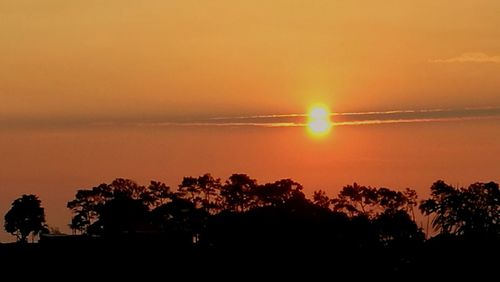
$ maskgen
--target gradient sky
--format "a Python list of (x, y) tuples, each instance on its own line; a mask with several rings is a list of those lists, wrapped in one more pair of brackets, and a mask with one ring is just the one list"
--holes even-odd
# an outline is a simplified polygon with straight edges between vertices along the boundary
[[(475, 181), (500, 181), (500, 7), (500, 2), (495, 0), (455, 1), (248, 1), (72, 0), (0, 0), (0, 211), (2, 218), (13, 200), (23, 193), (36, 193), (46, 208), (48, 223), (66, 231), (70, 216), (65, 207), (78, 188), (87, 188), (120, 177), (132, 178), (144, 184), (152, 178), (176, 186), (183, 176), (212, 172), (216, 176), (224, 178), (235, 172), (248, 173), (262, 182), (291, 177), (304, 184), (307, 193), (321, 188), (333, 195), (344, 185), (356, 181), (362, 184), (395, 188), (413, 187), (424, 195), (433, 181), (441, 178), (455, 185), (466, 185)], [(311, 103), (326, 103), (337, 115), (331, 116), (338, 124), (326, 138), (316, 140), (308, 136), (296, 114), (304, 114)], [(269, 127), (282, 122), (292, 123), (293, 127)], [(2, 232), (0, 242), (13, 239)]]

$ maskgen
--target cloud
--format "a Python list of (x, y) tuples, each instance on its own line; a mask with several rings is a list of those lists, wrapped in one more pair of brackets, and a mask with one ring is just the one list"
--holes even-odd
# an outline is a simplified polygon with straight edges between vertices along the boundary
[[(425, 123), (470, 121), (479, 120), (491, 120), (500, 119), (500, 107), (484, 107), (480, 108), (446, 109), (421, 109), (415, 110), (403, 109), (384, 111), (349, 112), (331, 113), (333, 126), (358, 126), (371, 125)], [(307, 126), (307, 118), (306, 114), (292, 113), (290, 114), (279, 114), (257, 115), (226, 117), (217, 117), (198, 120), (186, 121), (173, 121), (143, 122), (133, 123), (132, 125), (143, 127), (257, 127), (266, 128), (289, 127), (303, 127)]]
[[(231, 122), (220, 122), (216, 123), (210, 122), (163, 122), (159, 123), (134, 123), (135, 126), (146, 127), (256, 127), (269, 128), (292, 127), (306, 127), (308, 123), (294, 122), (237, 122), (239, 123)], [(398, 119), (377, 119), (363, 120), (332, 122), (332, 126), (356, 126), (371, 125), (394, 124), (426, 123), (445, 122), (473, 121), (482, 120), (489, 120), (500, 119), (500, 115), (498, 116), (474, 116), (462, 117), (440, 118), (420, 118)]]
[[(145, 119), (130, 118), (126, 119), (74, 119), (38, 120), (34, 122), (30, 120), (21, 120), (17, 121), (0, 119), (0, 128), (37, 128), (41, 127), (58, 128), (85, 128), (89, 127), (98, 128), (123, 127), (156, 128), (188, 127), (195, 128), (215, 128), (220, 127), (241, 128), (245, 127), (268, 128), (282, 128), (307, 127), (307, 115), (302, 113), (276, 114), (233, 116), (218, 116), (193, 118), (183, 117), (160, 117)], [(341, 112), (331, 113), (332, 126), (371, 126), (387, 124), (405, 124), (472, 121), (485, 120), (500, 120), (500, 107), (471, 107), (467, 108), (394, 109), (385, 111)]]
[(409, 119), (396, 119), (374, 120), (362, 120), (358, 121), (336, 122), (333, 123), (334, 126), (344, 126), (367, 125), (392, 124), (418, 123), (446, 122), (467, 121), (483, 120), (500, 119), (500, 116), (472, 116), (470, 117), (465, 117), (443, 118), (431, 118)]
[(484, 53), (478, 52), (471, 52), (467, 53), (464, 53), (457, 57), (450, 58), (444, 59), (438, 59), (430, 60), (430, 62), (435, 63), (500, 63), (500, 56), (490, 56)]
[(131, 124), (133, 125), (141, 127), (303, 127), (307, 125), (303, 123), (285, 122), (140, 122), (139, 123), (135, 123)]
[[(354, 116), (377, 115), (390, 115), (397, 114), (420, 113), (426, 113), (441, 112), (450, 111), (450, 109), (422, 109), (418, 110), (399, 110), (377, 111), (353, 112), (334, 112), (329, 115), (334, 116)], [(210, 120), (227, 120), (250, 119), (265, 119), (288, 118), (307, 117), (307, 114), (303, 113), (295, 113), (293, 114), (275, 114), (259, 115), (237, 116), (212, 117)], [(485, 109), (484, 107), (479, 109)]]

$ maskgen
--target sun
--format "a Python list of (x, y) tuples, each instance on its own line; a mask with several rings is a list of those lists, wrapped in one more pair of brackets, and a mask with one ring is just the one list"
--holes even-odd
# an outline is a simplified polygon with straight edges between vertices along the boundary
[(308, 113), (308, 121), (307, 125), (308, 131), (312, 136), (319, 137), (325, 136), (329, 133), (332, 126), (332, 123), (330, 119), (330, 112), (327, 106), (323, 105), (316, 105), (311, 107)]

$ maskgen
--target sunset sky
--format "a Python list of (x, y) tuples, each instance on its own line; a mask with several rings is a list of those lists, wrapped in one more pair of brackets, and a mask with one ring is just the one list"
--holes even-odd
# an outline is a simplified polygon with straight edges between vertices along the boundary
[[(38, 195), (46, 209), (48, 224), (67, 232), (70, 214), (66, 207), (78, 188), (88, 188), (118, 177), (131, 178), (143, 184), (154, 178), (176, 187), (184, 176), (196, 176), (208, 172), (225, 179), (232, 173), (246, 173), (262, 182), (290, 177), (303, 184), (308, 195), (320, 188), (333, 195), (344, 185), (354, 182), (397, 189), (414, 187), (423, 198), (434, 180), (443, 179), (453, 185), (465, 185), (478, 181), (500, 181), (500, 4), (497, 0), (451, 1), (356, 1), (258, 1), (213, 0), (209, 1), (111, 0), (0, 0), (0, 221), (14, 199), (27, 192)], [(316, 139), (303, 127), (309, 107), (319, 102), (332, 110), (333, 127), (328, 135)], [(0, 241), (15, 240), (1, 229)]]

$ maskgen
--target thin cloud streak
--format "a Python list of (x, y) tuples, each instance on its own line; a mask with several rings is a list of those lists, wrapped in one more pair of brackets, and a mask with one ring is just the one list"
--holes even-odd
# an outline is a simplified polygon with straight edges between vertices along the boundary
[(399, 110), (379, 111), (358, 112), (334, 113), (330, 114), (333, 116), (347, 116), (366, 115), (389, 115), (393, 114), (410, 113), (428, 113), (441, 112), (452, 111), (452, 109), (422, 109), (418, 110)]
[(342, 126), (365, 125), (391, 124), (414, 123), (422, 123), (443, 122), (466, 121), (483, 120), (500, 119), (500, 116), (482, 116), (480, 117), (467, 117), (445, 118), (432, 118), (410, 119), (400, 119), (378, 120), (367, 120), (347, 122), (333, 122), (334, 126)]
[[(346, 116), (369, 115), (386, 115), (404, 113), (424, 113), (441, 112), (452, 111), (452, 109), (421, 109), (419, 110), (400, 110), (378, 111), (356, 112), (336, 112), (329, 114), (332, 116)], [(222, 120), (245, 119), (251, 119), (274, 118), (284, 118), (303, 117), (307, 117), (307, 114), (301, 113), (294, 113), (292, 114), (276, 114), (258, 115), (240, 116), (236, 116), (214, 117), (209, 120)]]
[(220, 117), (213, 117), (209, 119), (211, 120), (219, 120), (238, 119), (250, 119), (269, 118), (279, 118), (298, 117), (305, 117), (308, 115), (306, 114), (269, 114), (267, 115), (256, 115), (242, 116), (238, 116), (230, 117), (232, 116)]
[[(34, 122), (27, 120), (0, 122), (0, 129), (5, 128), (27, 128), (83, 128), (94, 127), (98, 128), (121, 127), (231, 127), (251, 127), (270, 128), (303, 127), (307, 126), (307, 114), (291, 113), (293, 114), (274, 114), (227, 117), (204, 117), (187, 119), (186, 117), (136, 119), (108, 119), (84, 120), (74, 119), (38, 120)], [(500, 119), (500, 107), (468, 107), (470, 108), (452, 109), (441, 108), (408, 110), (409, 109), (399, 109), (384, 111), (350, 112), (331, 113), (332, 126), (350, 126), (394, 124), (428, 123), (435, 122), (453, 122), (477, 120), (483, 120)]]
[(207, 122), (161, 122), (157, 123), (134, 123), (133, 125), (137, 126), (146, 127), (167, 127), (171, 126), (180, 127), (303, 127), (307, 124), (299, 123), (283, 123), (278, 122), (276, 123), (263, 123), (241, 122), (225, 122), (221, 123)]
[(434, 63), (500, 63), (500, 56), (490, 56), (484, 53), (480, 52), (467, 52), (469, 53), (464, 53), (459, 56), (445, 59), (434, 59), (429, 61), (429, 62)]
[[(294, 127), (306, 127), (308, 123), (282, 123), (278, 122), (274, 123), (256, 122), (241, 122), (237, 123), (233, 122), (220, 123), (206, 122), (163, 122), (161, 123), (135, 123), (136, 126), (159, 127), (168, 127), (172, 126), (177, 127), (260, 127), (271, 128)], [(372, 125), (395, 124), (422, 123), (450, 122), (463, 121), (489, 120), (500, 119), (500, 116), (473, 116), (471, 117), (438, 118), (398, 119), (387, 119), (365, 120), (338, 122), (332, 122), (332, 126), (355, 126)]]

